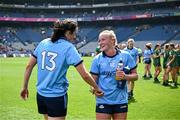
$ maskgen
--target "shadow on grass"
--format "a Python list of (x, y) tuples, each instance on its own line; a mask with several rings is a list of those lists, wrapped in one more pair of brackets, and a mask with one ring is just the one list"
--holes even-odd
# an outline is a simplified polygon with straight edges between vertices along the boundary
[(133, 97), (129, 100), (128, 99), (128, 104), (135, 103), (138, 101)]
[(151, 78), (147, 77), (143, 77), (143, 80), (151, 80)]
[(178, 89), (178, 86), (170, 86), (170, 89)]

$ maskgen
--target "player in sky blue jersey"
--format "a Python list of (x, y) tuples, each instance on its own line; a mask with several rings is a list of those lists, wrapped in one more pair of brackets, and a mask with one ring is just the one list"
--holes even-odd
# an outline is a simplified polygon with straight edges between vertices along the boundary
[(128, 39), (127, 44), (127, 46), (124, 50), (130, 53), (130, 54), (133, 58), (136, 64), (138, 64), (139, 60), (138, 59), (138, 50), (134, 45), (134, 41), (135, 43), (134, 39), (130, 39), (132, 38)]
[[(133, 59), (135, 62), (137, 66), (139, 62), (139, 57), (138, 50), (135, 46), (134, 48), (134, 39), (130, 39), (132, 38), (128, 39), (127, 44), (127, 46), (124, 50), (130, 53), (130, 54), (133, 58)], [(135, 82), (133, 81), (128, 81), (128, 98), (129, 100), (133, 98), (134, 93), (133, 92), (135, 86)]]
[(65, 119), (67, 112), (67, 92), (69, 84), (66, 75), (68, 69), (70, 65), (74, 66), (84, 80), (90, 85), (95, 88), (95, 94), (98, 96), (102, 96), (103, 94), (90, 74), (86, 70), (82, 60), (76, 49), (71, 42), (75, 40), (76, 36), (77, 23), (71, 20), (65, 19), (67, 20), (61, 21), (56, 21), (54, 24), (54, 31), (52, 37), (41, 41), (35, 50), (28, 64), (27, 65), (24, 76), (24, 80), (23, 87), (20, 94), (23, 99), (26, 99), (28, 96), (28, 82), (32, 71), (35, 65), (37, 64), (38, 68), (38, 80), (36, 85), (37, 89), (37, 99), (38, 111), (39, 113), (44, 115), (45, 120), (61, 120)]
[[(99, 37), (99, 41), (100, 49), (102, 52), (97, 55), (93, 60), (90, 72), (100, 88), (101, 89), (102, 89), (104, 93), (104, 97), (96, 97), (96, 119), (99, 120), (113, 119), (116, 120), (123, 120), (127, 118), (128, 104), (128, 99), (127, 82), (125, 81), (137, 80), (138, 76), (136, 70), (136, 65), (133, 59), (129, 53), (125, 51), (122, 50), (122, 51), (115, 48), (117, 41), (116, 36), (112, 30), (105, 30), (100, 33)], [(123, 64), (123, 70), (117, 70), (117, 67), (120, 60)], [(118, 80), (114, 79), (117, 77), (118, 78), (122, 78), (122, 80)]]
[(151, 64), (152, 60), (151, 60), (153, 53), (153, 49), (152, 51), (151, 45), (152, 44), (148, 43), (145, 45), (145, 49), (143, 55), (143, 61), (145, 65), (145, 69), (144, 67), (145, 70), (143, 78), (152, 78), (151, 69)]

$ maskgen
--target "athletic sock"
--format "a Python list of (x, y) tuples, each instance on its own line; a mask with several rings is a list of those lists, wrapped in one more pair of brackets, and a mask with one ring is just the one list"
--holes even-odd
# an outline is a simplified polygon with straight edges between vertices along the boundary
[(131, 96), (133, 96), (133, 90), (131, 90)]

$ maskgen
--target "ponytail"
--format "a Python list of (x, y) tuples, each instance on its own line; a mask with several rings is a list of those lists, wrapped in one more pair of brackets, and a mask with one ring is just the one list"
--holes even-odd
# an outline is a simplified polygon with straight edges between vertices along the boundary
[(53, 35), (51, 36), (51, 40), (53, 43), (60, 39), (60, 38), (65, 37), (65, 33), (68, 31), (70, 31), (72, 33), (76, 30), (77, 26), (77, 23), (71, 20), (67, 19), (66, 19), (62, 21), (58, 20), (54, 22), (53, 31)]

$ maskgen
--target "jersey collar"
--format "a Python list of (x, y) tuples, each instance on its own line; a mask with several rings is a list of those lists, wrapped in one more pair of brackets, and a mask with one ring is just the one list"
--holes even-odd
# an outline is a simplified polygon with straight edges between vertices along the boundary
[(115, 48), (116, 50), (116, 54), (112, 56), (105, 55), (107, 54), (104, 52), (102, 52), (103, 57), (107, 57), (112, 58), (119, 54), (119, 52), (122, 52), (116, 48)]
[(127, 47), (127, 49), (132, 50), (134, 47), (131, 48)]

